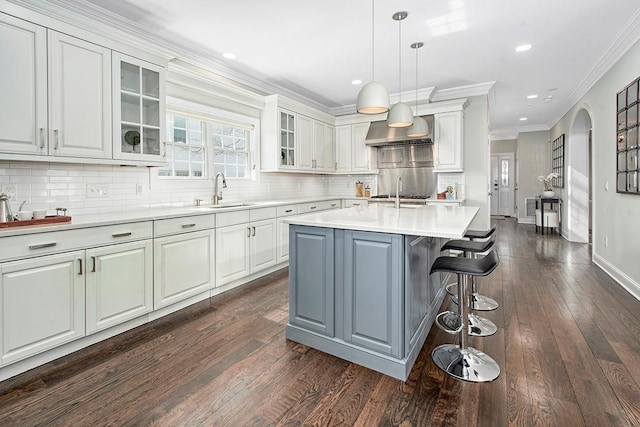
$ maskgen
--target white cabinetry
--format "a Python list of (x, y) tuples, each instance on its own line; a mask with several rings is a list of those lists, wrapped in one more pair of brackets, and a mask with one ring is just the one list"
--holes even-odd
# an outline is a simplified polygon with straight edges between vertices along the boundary
[(366, 136), (369, 128), (369, 123), (358, 123), (349, 125), (341, 125), (336, 127), (336, 172), (346, 173), (359, 172), (372, 172), (373, 168), (371, 158), (372, 154), (371, 150), (365, 143)]
[(345, 199), (343, 202), (343, 206), (344, 208), (355, 207), (361, 207), (368, 206), (369, 203), (367, 199)]
[(52, 255), (31, 259), (0, 264), (0, 301), (2, 312), (0, 319), (0, 336), (1, 364), (7, 364), (41, 352), (83, 336), (85, 332), (85, 281), (83, 269), (84, 250), (56, 255)]
[(0, 105), (0, 152), (6, 153), (111, 159), (111, 51), (100, 46), (66, 35), (5, 15), (0, 15), (0, 37), (8, 42), (0, 44), (0, 56), (7, 59), (0, 69), (0, 86), (2, 97)]
[(297, 160), (297, 169), (304, 170), (311, 170), (313, 166), (313, 119), (302, 115), (298, 115), (297, 123), (298, 123), (296, 136), (298, 141)]
[(277, 212), (277, 263), (287, 262), (289, 258), (289, 224), (284, 222), (286, 217), (296, 215), (298, 212), (298, 205), (286, 205), (278, 207)]
[(216, 234), (216, 286), (224, 285), (275, 265), (277, 261), (276, 242), (276, 208), (263, 208), (247, 211), (233, 212), (218, 214)]
[(434, 127), (434, 171), (439, 172), (459, 172), (463, 171), (463, 153), (462, 149), (463, 131), (462, 111), (447, 112), (435, 114)]
[(199, 294), (212, 288), (214, 284), (215, 246), (214, 215), (205, 215), (154, 221), (154, 223), (154, 258), (154, 309), (158, 309)]
[(334, 150), (335, 148), (335, 128), (325, 123), (300, 114), (298, 114), (298, 130), (296, 134), (298, 143), (298, 156), (297, 169), (316, 172), (327, 172), (335, 170)]
[(153, 307), (153, 250), (152, 239), (142, 241), (120, 244), (86, 250), (86, 330), (88, 334), (107, 328), (152, 311)]
[(141, 161), (164, 163), (164, 159), (165, 123), (164, 68), (132, 57), (113, 52), (113, 79), (114, 83), (113, 102), (114, 122), (113, 126), (114, 138), (114, 158)]

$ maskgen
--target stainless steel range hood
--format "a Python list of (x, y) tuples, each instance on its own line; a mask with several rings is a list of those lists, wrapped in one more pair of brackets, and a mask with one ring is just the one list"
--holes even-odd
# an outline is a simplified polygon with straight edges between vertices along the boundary
[(433, 143), (432, 134), (433, 136), (434, 120), (434, 115), (424, 115), (423, 118), (428, 122), (430, 134), (425, 137), (407, 137), (405, 128), (394, 128), (388, 127), (386, 121), (377, 121), (371, 123), (364, 143), (369, 146), (376, 146), (405, 143)]

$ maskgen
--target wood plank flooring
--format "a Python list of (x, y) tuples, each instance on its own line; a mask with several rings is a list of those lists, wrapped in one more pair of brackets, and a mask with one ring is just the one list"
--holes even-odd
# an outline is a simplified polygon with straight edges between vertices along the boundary
[(640, 426), (640, 303), (590, 262), (589, 246), (567, 242), (558, 236), (537, 236), (532, 225), (519, 225), (512, 219), (496, 221), (500, 266), (492, 275), (479, 281), (480, 292), (498, 300), (500, 309), (483, 314), (499, 326), (495, 336), (471, 339), (472, 345), (489, 354), (501, 365), (501, 377), (489, 384), (463, 383), (443, 374), (430, 360), (433, 347), (456, 339), (433, 328), (406, 383), (286, 340), (283, 335), (288, 313), (288, 289), (286, 270), (126, 333), (0, 383), (0, 425), (93, 426), (243, 426), (284, 425), (517, 426)]

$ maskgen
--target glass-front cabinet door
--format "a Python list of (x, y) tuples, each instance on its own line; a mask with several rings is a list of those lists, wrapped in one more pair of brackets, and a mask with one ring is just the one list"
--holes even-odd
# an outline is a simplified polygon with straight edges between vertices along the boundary
[(280, 159), (280, 167), (285, 168), (295, 168), (295, 145), (296, 131), (295, 127), (296, 119), (295, 114), (284, 110), (280, 109), (280, 152), (281, 150)]
[(114, 101), (114, 158), (119, 159), (134, 160), (165, 163), (164, 138), (166, 114), (164, 89), (165, 83), (164, 69), (162, 67), (114, 52), (113, 63)]

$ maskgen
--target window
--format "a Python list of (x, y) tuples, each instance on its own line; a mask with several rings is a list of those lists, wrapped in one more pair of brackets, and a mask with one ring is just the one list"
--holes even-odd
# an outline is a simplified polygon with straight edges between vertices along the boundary
[(227, 178), (250, 178), (250, 125), (233, 124), (210, 118), (176, 112), (172, 112), (167, 115), (167, 142), (166, 146), (167, 160), (167, 165), (159, 169), (157, 176), (167, 178), (174, 177), (183, 178), (206, 178), (220, 172), (224, 173)]
[(214, 150), (214, 174), (221, 172), (228, 178), (243, 178), (248, 177), (249, 153), (249, 131), (242, 128), (214, 123), (211, 125)]
[(166, 177), (205, 177), (206, 153), (206, 148), (205, 135), (206, 123), (198, 119), (186, 117), (181, 115), (173, 114), (168, 114), (167, 121), (167, 141), (166, 146), (167, 166), (160, 168), (158, 172), (159, 176)]

